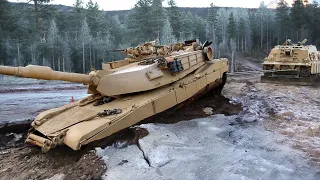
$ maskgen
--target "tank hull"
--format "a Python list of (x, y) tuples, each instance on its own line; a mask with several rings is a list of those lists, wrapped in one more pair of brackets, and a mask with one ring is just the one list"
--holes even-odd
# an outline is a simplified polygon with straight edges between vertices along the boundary
[(306, 85), (310, 85), (314, 84), (317, 80), (320, 73), (320, 61), (318, 57), (319, 55), (317, 50), (315, 46), (311, 45), (303, 45), (304, 43), (293, 44), (288, 39), (283, 45), (279, 45), (274, 47), (271, 51), (269, 55), (265, 60), (263, 64), (264, 76), (261, 78), (262, 82), (288, 84)]
[[(97, 106), (93, 104), (103, 97), (95, 96), (94, 95), (82, 100), (62, 107), (44, 112), (38, 115), (33, 123), (28, 135), (26, 142), (34, 144), (41, 147), (43, 151), (47, 151), (52, 148), (64, 144), (75, 150), (79, 150), (82, 146), (94, 141), (107, 137), (121, 130), (131, 126), (145, 119), (174, 107), (180, 107), (206, 93), (215, 89), (219, 90), (225, 83), (226, 75), (225, 75), (228, 70), (228, 63), (227, 59), (221, 59), (208, 61), (196, 70), (178, 81), (172, 83), (153, 90), (119, 96), (110, 102)], [(106, 110), (112, 110), (115, 109), (121, 109), (121, 113), (113, 114), (103, 117), (97, 115)]]

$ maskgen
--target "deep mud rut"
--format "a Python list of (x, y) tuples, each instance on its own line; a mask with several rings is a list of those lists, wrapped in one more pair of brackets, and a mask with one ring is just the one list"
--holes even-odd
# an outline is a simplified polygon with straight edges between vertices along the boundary
[[(126, 145), (137, 144), (137, 141), (148, 134), (146, 130), (137, 128), (126, 129), (108, 138), (92, 143), (80, 151), (76, 152), (67, 147), (61, 147), (52, 150), (45, 154), (42, 153), (39, 148), (31, 146), (24, 145), (25, 133), (27, 131), (29, 122), (25, 122), (24, 124), (15, 125), (7, 124), (6, 127), (0, 127), (0, 179), (43, 179), (50, 178), (54, 176), (66, 179), (99, 179), (107, 169), (107, 168), (103, 161), (97, 157), (93, 149), (97, 147), (116, 146), (122, 142), (126, 142)], [(140, 123), (163, 123), (168, 124), (191, 119), (205, 117), (214, 114), (220, 114), (233, 115), (239, 113), (242, 109), (241, 104), (231, 104), (229, 99), (228, 99), (223, 96), (208, 94), (197, 101), (181, 109), (168, 111), (146, 120)], [(211, 108), (211, 112), (208, 114), (202, 110), (207, 107)]]

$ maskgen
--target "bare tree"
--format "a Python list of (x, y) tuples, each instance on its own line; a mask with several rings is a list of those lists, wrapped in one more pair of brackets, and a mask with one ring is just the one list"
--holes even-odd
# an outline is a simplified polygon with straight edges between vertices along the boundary
[(51, 48), (52, 54), (52, 68), (55, 69), (55, 51), (57, 47), (58, 39), (58, 33), (59, 33), (55, 20), (52, 20), (50, 23), (50, 27), (48, 33), (48, 39), (47, 37), (49, 46)]
[(235, 64), (234, 55), (236, 51), (236, 46), (237, 46), (235, 41), (232, 39), (230, 41), (231, 57), (231, 73), (234, 73), (235, 68)]
[[(84, 19), (81, 29), (80, 34), (80, 38), (82, 45), (82, 53), (83, 73), (86, 73), (86, 69), (85, 54), (85, 46), (89, 44), (92, 38), (90, 32), (90, 28), (88, 26), (86, 19)], [(91, 62), (90, 64), (92, 64)]]

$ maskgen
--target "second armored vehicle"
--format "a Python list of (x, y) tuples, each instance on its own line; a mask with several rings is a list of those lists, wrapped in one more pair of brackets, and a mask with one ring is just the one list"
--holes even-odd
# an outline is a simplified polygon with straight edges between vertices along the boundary
[(320, 55), (315, 45), (304, 45), (306, 40), (300, 43), (296, 44), (292, 44), (291, 40), (287, 40), (283, 45), (279, 45), (273, 48), (268, 56), (263, 63), (264, 76), (261, 77), (262, 82), (268, 82), (285, 83), (305, 85), (309, 85), (314, 84), (320, 75)]
[(217, 89), (221, 90), (226, 80), (226, 74), (228, 70), (228, 59), (213, 59), (213, 51), (207, 42), (203, 44), (192, 40), (191, 42), (179, 43), (166, 46), (155, 46), (154, 43), (149, 43), (133, 48), (129, 48), (122, 51), (130, 57), (120, 61), (103, 64), (102, 70), (94, 71), (88, 74), (67, 73), (54, 71), (47, 67), (30, 65), (26, 67), (12, 67), (0, 66), (0, 74), (31, 78), (50, 80), (61, 80), (82, 83), (88, 85), (88, 92), (91, 96), (70, 104), (43, 112), (38, 115), (32, 123), (32, 127), (29, 131), (26, 141), (27, 142), (41, 147), (44, 152), (59, 145), (64, 144), (75, 150), (79, 150), (82, 146), (94, 141), (104, 138), (123, 129), (131, 126), (144, 119), (173, 107), (179, 105), (204, 93)]

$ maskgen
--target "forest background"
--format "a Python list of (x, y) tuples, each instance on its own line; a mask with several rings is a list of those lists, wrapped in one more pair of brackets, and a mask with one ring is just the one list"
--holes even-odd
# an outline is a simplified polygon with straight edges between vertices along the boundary
[(207, 40), (212, 41), (216, 57), (229, 57), (231, 52), (244, 53), (248, 55), (263, 52), (267, 53), (274, 45), (283, 43), (287, 38), (295, 42), (301, 41), (306, 38), (309, 44), (320, 46), (320, 7), (317, 2), (307, 3), (301, 0), (297, 0), (291, 5), (282, 0), (277, 5), (277, 9), (269, 9), (262, 1), (260, 7), (255, 9), (218, 7), (208, 3), (208, 8), (186, 8), (178, 7), (174, 0), (165, 1), (169, 7), (163, 7), (163, 0), (139, 0), (133, 9), (121, 11), (102, 11), (97, 3), (90, 1), (85, 5), (81, 0), (76, 0), (73, 7), (46, 4), (51, 0), (32, 0), (34, 4), (20, 3), (11, 3), (6, 0), (0, 0), (0, 65), (24, 66), (29, 64), (50, 66), (54, 70), (86, 73), (93, 69), (101, 69), (101, 62), (117, 61), (125, 57), (118, 52), (108, 52), (104, 50), (119, 49), (133, 47), (146, 42), (156, 40), (161, 44), (166, 44), (198, 38), (202, 41)]

